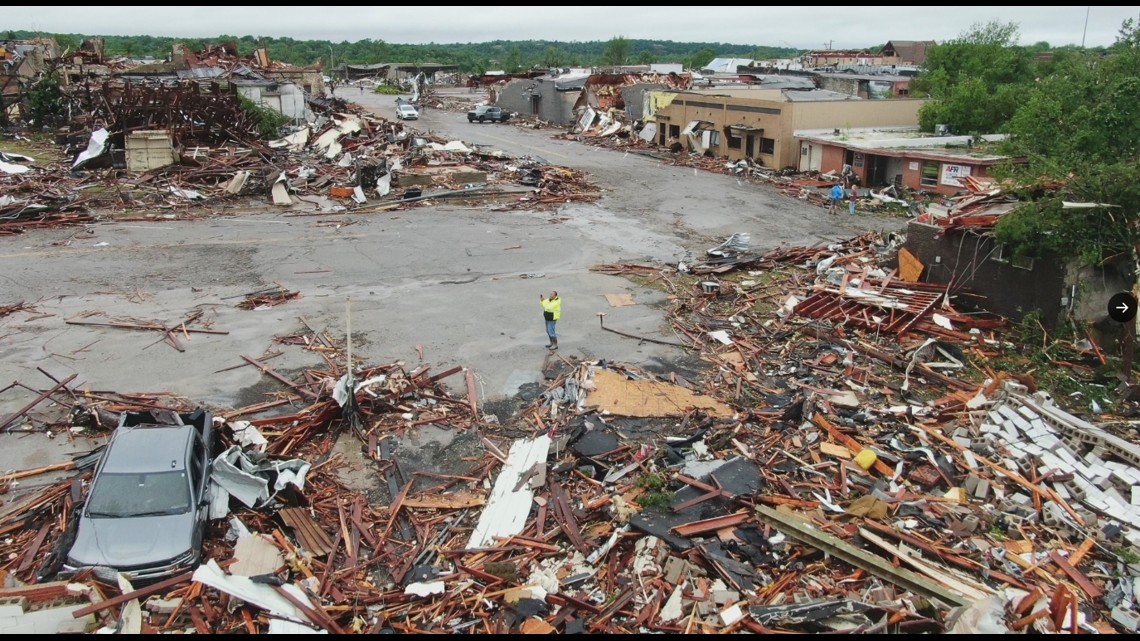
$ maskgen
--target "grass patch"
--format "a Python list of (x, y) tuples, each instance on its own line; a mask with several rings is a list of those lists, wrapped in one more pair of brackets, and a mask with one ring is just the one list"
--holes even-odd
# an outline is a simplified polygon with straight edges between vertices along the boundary
[(404, 91), (397, 87), (392, 86), (388, 85), (379, 85), (374, 88), (374, 93), (385, 95), (399, 95), (405, 93)]
[(663, 509), (667, 509), (673, 501), (675, 497), (675, 492), (671, 491), (655, 491), (646, 493), (637, 502), (645, 509), (655, 507)]
[(650, 490), (659, 490), (667, 486), (668, 481), (662, 476), (652, 473), (646, 473), (641, 476), (635, 484), (635, 487)]
[(1140, 554), (1130, 548), (1119, 546), (1114, 549), (1115, 553), (1127, 563), (1132, 564), (1140, 563)]

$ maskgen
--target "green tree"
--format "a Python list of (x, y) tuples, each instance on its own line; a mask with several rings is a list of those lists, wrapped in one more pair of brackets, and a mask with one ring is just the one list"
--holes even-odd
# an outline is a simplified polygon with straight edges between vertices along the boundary
[(79, 40), (76, 36), (68, 34), (60, 34), (55, 36), (56, 41), (60, 48), (61, 52), (70, 50), (72, 52), (77, 51), (79, 44)]
[[(1098, 264), (1108, 256), (1126, 253), (1134, 255), (1140, 239), (1140, 83), (1136, 70), (1140, 68), (1140, 25), (1132, 18), (1125, 22), (1109, 57), (1081, 51), (1068, 53), (1055, 63), (1055, 72), (1029, 85), (1007, 127), (1010, 135), (1006, 152), (1023, 157), (1024, 162), (1004, 168), (1004, 175), (1020, 185), (1027, 204), (1000, 219), (994, 234), (1018, 253), (1037, 256), (1048, 250), (1092, 264)], [(1064, 208), (1063, 201), (1107, 204), (1113, 207)], [(1060, 189), (1040, 191), (1041, 185), (1061, 185)]]
[(1016, 45), (1019, 36), (1017, 24), (994, 21), (984, 25), (975, 24), (956, 39), (930, 47), (924, 70), (912, 85), (912, 93), (933, 98), (920, 110), (920, 126), (929, 132), (937, 124), (948, 124), (954, 132), (961, 134), (985, 134), (997, 132), (1012, 117), (1034, 77), (1033, 51)]
[(506, 73), (518, 73), (521, 69), (522, 65), (521, 58), (521, 53), (520, 49), (516, 47), (511, 50), (506, 58), (504, 65)]
[(630, 47), (630, 41), (623, 36), (616, 36), (609, 40), (602, 56), (603, 64), (618, 66), (626, 64), (629, 57)]
[(557, 47), (547, 47), (543, 55), (543, 65), (548, 68), (554, 68), (566, 66), (567, 56), (565, 51)]
[(26, 103), (33, 125), (37, 127), (52, 127), (62, 125), (67, 117), (67, 100), (60, 86), (58, 72), (52, 68), (40, 75), (26, 90)]
[(705, 68), (712, 60), (716, 58), (717, 54), (715, 50), (711, 48), (703, 48), (693, 54), (684, 61), (685, 66), (690, 69), (697, 70)]
[(652, 64), (657, 61), (656, 56), (652, 51), (644, 50), (639, 52), (636, 59), (637, 64), (642, 65)]

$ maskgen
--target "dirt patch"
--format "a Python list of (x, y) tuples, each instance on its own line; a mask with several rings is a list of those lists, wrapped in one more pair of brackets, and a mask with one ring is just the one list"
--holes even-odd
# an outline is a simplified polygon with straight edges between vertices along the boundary
[(377, 498), (383, 486), (381, 476), (378, 472), (373, 461), (365, 457), (362, 444), (357, 436), (346, 429), (337, 439), (330, 451), (331, 456), (340, 455), (343, 459), (344, 463), (338, 466), (335, 471), (337, 476), (348, 488), (366, 492), (370, 498)]
[[(473, 466), (480, 464), (484, 455), (483, 448), (474, 431), (468, 430), (460, 432), (431, 425), (426, 425), (407, 432), (399, 438), (393, 456), (398, 462), (400, 470), (406, 478), (413, 478), (415, 472), (429, 472), (438, 474), (467, 475)], [(446, 479), (417, 476), (412, 491), (418, 491), (447, 482)]]

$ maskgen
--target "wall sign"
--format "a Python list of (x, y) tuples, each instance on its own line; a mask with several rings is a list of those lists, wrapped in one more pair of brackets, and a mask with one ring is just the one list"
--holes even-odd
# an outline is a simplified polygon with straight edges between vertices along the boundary
[(940, 183), (944, 185), (959, 187), (963, 186), (959, 179), (963, 177), (971, 175), (971, 166), (949, 164), (943, 163), (942, 167)]

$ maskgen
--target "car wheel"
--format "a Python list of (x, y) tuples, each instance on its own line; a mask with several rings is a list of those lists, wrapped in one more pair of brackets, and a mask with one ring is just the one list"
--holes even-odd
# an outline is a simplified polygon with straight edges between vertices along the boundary
[(481, 116), (479, 118), (478, 116), (478, 121), (481, 123), (485, 122), (485, 117)]

